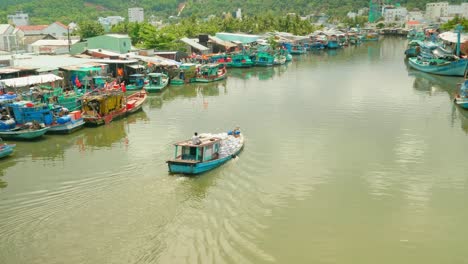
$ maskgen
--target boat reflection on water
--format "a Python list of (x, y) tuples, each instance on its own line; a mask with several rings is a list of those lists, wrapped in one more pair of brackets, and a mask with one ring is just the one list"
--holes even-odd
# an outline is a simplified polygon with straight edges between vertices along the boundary
[[(242, 68), (235, 68), (229, 69), (228, 73), (229, 77), (240, 78), (238, 79), (248, 80), (252, 78), (256, 78), (263, 81), (271, 79), (275, 77), (280, 76), (286, 72), (290, 64), (291, 63), (284, 63), (286, 64), (276, 66), (268, 67), (256, 67), (244, 69)], [(299, 56), (293, 60), (305, 60), (307, 56)]]
[(407, 62), (405, 62), (408, 70), (408, 76), (415, 77), (413, 84), (413, 88), (417, 91), (427, 93), (430, 95), (434, 95), (438, 93), (448, 93), (451, 101), (453, 99), (458, 85), (463, 79), (458, 77), (444, 76), (436, 75), (423, 72), (410, 68)]
[(203, 96), (207, 97), (220, 95), (220, 89), (222, 89), (224, 94), (227, 94), (227, 89), (226, 80), (216, 82), (208, 83), (194, 83), (188, 84), (181, 86), (169, 86), (162, 94), (152, 95), (148, 96), (148, 103), (150, 108), (154, 108), (158, 109), (162, 108), (163, 102), (166, 101), (172, 101), (176, 99), (183, 98), (195, 98), (199, 96)]
[(0, 189), (5, 188), (8, 186), (8, 183), (2, 179), (2, 176), (4, 176), (7, 169), (16, 165), (17, 161), (15, 150), (15, 152), (10, 157), (4, 158), (2, 160), (0, 167)]

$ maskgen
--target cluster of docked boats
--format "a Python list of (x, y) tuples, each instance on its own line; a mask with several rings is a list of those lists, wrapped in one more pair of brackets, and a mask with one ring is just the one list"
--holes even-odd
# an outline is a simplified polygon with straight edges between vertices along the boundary
[[(62, 88), (53, 89), (56, 91), (61, 90), (60, 96), (54, 96), (53, 100), (43, 99), (49, 97), (43, 93), (36, 97), (32, 94), (19, 95), (11, 92), (0, 96), (0, 109), (1, 113), (0, 122), (0, 138), (4, 139), (23, 140), (30, 140), (38, 138), (47, 133), (66, 134), (71, 133), (81, 128), (85, 125), (99, 125), (104, 124), (133, 113), (141, 109), (143, 104), (147, 97), (147, 92), (143, 90), (126, 95), (120, 88), (115, 88), (97, 89), (84, 93), (72, 91), (63, 92)], [(65, 98), (62, 105), (59, 98)], [(67, 101), (72, 102), (65, 107)]]
[[(455, 104), (464, 109), (468, 109), (468, 58), (466, 56), (461, 56), (461, 43), (468, 43), (468, 36), (463, 36), (460, 29), (456, 32), (446, 32), (439, 35), (437, 39), (431, 34), (424, 34), (424, 32), (414, 33), (408, 36), (409, 42), (405, 53), (409, 66), (420, 71), (433, 74), (451, 76), (464, 76), (464, 81), (460, 83), (454, 99)], [(429, 41), (427, 36), (431, 36)]]
[(433, 74), (452, 76), (464, 76), (467, 69), (468, 61), (467, 57), (462, 57), (460, 52), (461, 42), (468, 41), (468, 37), (461, 38), (461, 32), (446, 32), (439, 35), (436, 40), (433, 36), (431, 40), (411, 39), (405, 52), (405, 55), (408, 60), (409, 66), (417, 70)]

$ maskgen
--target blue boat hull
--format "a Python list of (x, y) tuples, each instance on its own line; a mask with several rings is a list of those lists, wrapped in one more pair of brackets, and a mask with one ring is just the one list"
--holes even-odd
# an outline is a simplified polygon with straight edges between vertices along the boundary
[(0, 138), (4, 139), (25, 140), (33, 140), (41, 137), (48, 131), (49, 127), (45, 127), (37, 130), (12, 130), (0, 131)]
[(84, 127), (85, 123), (83, 119), (82, 118), (80, 119), (71, 121), (61, 125), (55, 125), (51, 126), (49, 130), (46, 132), (49, 134), (69, 134), (75, 131)]
[(15, 145), (3, 145), (1, 149), (0, 150), (0, 158), (3, 158), (8, 156), (12, 154), (14, 149)]
[(441, 75), (452, 76), (464, 76), (468, 63), (468, 59), (462, 59), (442, 65), (422, 65), (416, 62), (417, 58), (410, 58), (409, 61), (409, 65), (413, 68), (421, 71), (424, 72)]
[(169, 172), (176, 174), (183, 174), (194, 175), (203, 173), (209, 171), (218, 167), (230, 160), (234, 157), (238, 155), (243, 148), (242, 146), (237, 152), (233, 154), (220, 159), (205, 162), (190, 164), (182, 162), (172, 161), (168, 161)]

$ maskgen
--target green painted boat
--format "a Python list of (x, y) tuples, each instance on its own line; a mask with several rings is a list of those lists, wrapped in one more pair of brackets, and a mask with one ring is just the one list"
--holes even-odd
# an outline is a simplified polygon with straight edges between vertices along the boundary
[(254, 64), (248, 55), (244, 54), (236, 53), (238, 54), (233, 54), (229, 57), (230, 61), (228, 61), (227, 66), (227, 67), (238, 68), (248, 68), (253, 66)]
[(226, 68), (222, 66), (219, 64), (208, 64), (200, 66), (200, 69), (199, 73), (195, 79), (195, 82), (205, 83), (223, 80), (227, 77), (227, 73)]
[(189, 63), (184, 63), (179, 66), (179, 71), (178, 73), (170, 82), (171, 85), (182, 85), (186, 83), (191, 83), (195, 81), (195, 79), (197, 72), (197, 64)]
[(149, 93), (153, 93), (160, 92), (165, 89), (168, 85), (169, 83), (169, 79), (167, 75), (163, 73), (151, 73), (149, 74), (148, 75), (148, 82), (149, 83), (145, 84), (144, 89)]
[(129, 83), (126, 87), (126, 90), (129, 91), (133, 91), (140, 90), (144, 87), (145, 81), (145, 76), (142, 74), (131, 74), (133, 75), (129, 75)]
[(35, 129), (20, 127), (18, 127), (13, 129), (0, 131), (0, 138), (4, 139), (23, 140), (31, 140), (36, 139), (43, 136), (49, 129), (51, 127), (43, 127), (39, 129)]

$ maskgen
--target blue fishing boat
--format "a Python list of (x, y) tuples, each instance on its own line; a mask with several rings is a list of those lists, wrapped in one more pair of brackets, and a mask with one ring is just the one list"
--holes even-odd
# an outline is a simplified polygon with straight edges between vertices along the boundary
[(126, 87), (126, 90), (129, 91), (141, 90), (143, 87), (145, 83), (145, 75), (141, 74), (131, 74), (133, 75), (129, 75), (129, 83)]
[(454, 100), (457, 105), (465, 109), (468, 109), (468, 80), (465, 80), (464, 83), (462, 83), (459, 91), (455, 97), (455, 99)]
[(20, 125), (35, 121), (44, 124), (51, 129), (45, 132), (49, 133), (66, 134), (71, 133), (83, 127), (85, 123), (81, 117), (80, 110), (71, 112), (58, 105), (50, 105), (42, 103), (33, 103), (29, 101), (19, 101), (9, 104), (8, 105), (8, 112), (12, 114), (12, 117), (15, 121), (17, 126)]
[(34, 124), (26, 124), (20, 127), (17, 127), (12, 129), (4, 130), (0, 130), (0, 138), (4, 139), (21, 140), (31, 140), (36, 139), (43, 136), (49, 129), (49, 127), (46, 127), (38, 125), (36, 128), (36, 124), (32, 123)]
[(298, 55), (305, 54), (307, 50), (306, 49), (303, 45), (297, 44), (293, 44), (290, 49), (289, 52), (292, 55)]
[(339, 39), (338, 41), (338, 36), (336, 35), (330, 35), (329, 37), (328, 35), (327, 48), (330, 49), (335, 49), (340, 48)]
[(167, 161), (170, 173), (188, 174), (191, 175), (203, 173), (218, 167), (237, 156), (243, 148), (244, 144), (244, 140), (243, 136), (238, 129), (236, 129), (227, 133), (213, 134), (201, 134), (199, 138), (183, 141), (175, 144), (175, 154), (174, 159)]
[(421, 50), (421, 46), (425, 46), (424, 45), (422, 42), (422, 41), (417, 40), (413, 40), (408, 43), (407, 48), (405, 51), (405, 54), (406, 58), (416, 57), (420, 54)]
[(3, 158), (8, 156), (12, 154), (16, 145), (14, 144), (2, 144), (4, 145), (0, 145), (0, 158)]
[(427, 59), (423, 59), (419, 57), (417, 58), (409, 58), (409, 65), (415, 69), (425, 72), (434, 74), (452, 76), (464, 76), (468, 63), (468, 59), (459, 59), (454, 56), (452, 60), (445, 59), (439, 58)]

